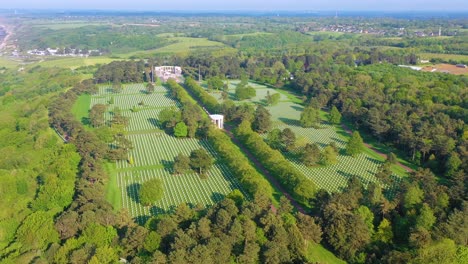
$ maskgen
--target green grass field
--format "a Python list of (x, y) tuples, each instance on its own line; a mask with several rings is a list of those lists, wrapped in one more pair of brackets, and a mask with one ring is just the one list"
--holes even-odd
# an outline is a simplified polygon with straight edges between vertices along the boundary
[[(86, 111), (96, 103), (109, 104), (110, 98), (114, 97), (114, 105), (109, 105), (108, 110), (112, 111), (113, 107), (118, 107), (122, 110), (122, 114), (129, 117), (128, 137), (132, 142), (134, 147), (129, 154), (133, 160), (133, 165), (125, 160), (106, 166), (111, 175), (107, 188), (106, 196), (109, 202), (113, 204), (115, 209), (121, 207), (126, 208), (139, 224), (143, 224), (150, 216), (173, 211), (175, 207), (182, 203), (186, 203), (192, 206), (198, 205), (209, 206), (221, 200), (234, 189), (243, 190), (226, 165), (222, 163), (208, 141), (189, 138), (179, 139), (169, 135), (163, 131), (157, 118), (160, 111), (168, 107), (180, 107), (179, 103), (169, 96), (169, 92), (164, 86), (157, 86), (154, 93), (149, 95), (144, 92), (145, 84), (125, 84), (122, 93), (114, 94), (108, 85), (100, 85), (99, 92), (89, 98), (80, 98), (74, 107), (74, 114), (78, 117), (83, 118), (84, 110), (78, 111), (87, 101)], [(214, 166), (206, 172), (208, 179), (201, 179), (199, 175), (193, 172), (182, 175), (172, 175), (172, 165), (175, 157), (180, 153), (187, 155), (192, 151), (203, 147), (215, 160)], [(138, 190), (143, 182), (153, 178), (163, 179), (165, 190), (164, 198), (149, 207), (143, 207), (138, 200)], [(137, 112), (129, 111), (143, 99), (144, 103)], [(109, 121), (112, 115), (108, 112), (105, 117)]]
[(329, 251), (321, 245), (310, 242), (309, 243), (307, 247), (307, 259), (310, 263), (331, 264), (345, 264), (346, 262), (336, 257), (333, 253)]
[(182, 53), (187, 54), (194, 51), (201, 50), (209, 49), (218, 50), (235, 50), (227, 46), (221, 42), (211, 41), (205, 38), (178, 37), (171, 36), (168, 37), (168, 39), (175, 42), (175, 43), (156, 49), (150, 50), (133, 52), (129, 53), (121, 54), (116, 54), (116, 55), (127, 58), (134, 57), (138, 57), (147, 56), (153, 54), (165, 54)]
[(19, 62), (9, 59), (5, 57), (1, 57), (0, 55), (0, 68), (4, 67), (7, 68), (15, 68), (19, 66)]
[(82, 95), (78, 97), (78, 98), (72, 107), (72, 112), (77, 120), (78, 120), (83, 123), (81, 124), (88, 125), (89, 121), (88, 122), (89, 114), (89, 106), (91, 103), (91, 95), (87, 94), (82, 94)]
[(468, 61), (468, 55), (447, 54), (438, 53), (420, 53), (419, 55), (420, 59), (424, 60), (437, 59), (441, 59), (445, 61), (453, 60), (456, 61)]
[(107, 64), (111, 62), (117, 60), (121, 60), (116, 58), (111, 58), (103, 56), (97, 57), (90, 57), (86, 58), (78, 57), (66, 57), (48, 58), (42, 61), (36, 63), (33, 65), (39, 65), (43, 67), (56, 67), (74, 69), (84, 66), (92, 66), (98, 64)]
[(62, 21), (58, 22), (52, 22), (36, 23), (30, 25), (33, 27), (42, 28), (53, 29), (51, 30), (71, 29), (78, 28), (88, 26), (98, 26), (107, 25), (104, 23), (90, 23), (82, 21), (73, 21), (65, 22)]

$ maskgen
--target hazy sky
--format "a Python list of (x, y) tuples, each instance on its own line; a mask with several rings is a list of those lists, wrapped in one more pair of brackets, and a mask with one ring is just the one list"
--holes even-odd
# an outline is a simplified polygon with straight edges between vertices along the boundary
[(182, 10), (186, 11), (213, 10), (261, 10), (265, 11), (272, 10), (329, 10), (346, 11), (351, 10), (408, 11), (468, 11), (468, 0), (197, 0), (89, 0), (0, 0), (0, 8), (18, 8), (47, 9), (51, 8), (58, 9), (107, 9), (114, 10), (119, 9), (155, 11), (162, 10)]

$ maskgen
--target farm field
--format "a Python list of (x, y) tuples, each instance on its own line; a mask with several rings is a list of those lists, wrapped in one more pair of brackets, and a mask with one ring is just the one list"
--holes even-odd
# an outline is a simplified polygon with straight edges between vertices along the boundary
[[(336, 192), (345, 187), (349, 178), (354, 175), (358, 177), (364, 185), (378, 180), (375, 175), (379, 167), (385, 160), (370, 149), (354, 158), (340, 153), (338, 157), (338, 164), (327, 166), (308, 167), (304, 165), (293, 155), (284, 152), (286, 158), (300, 171), (307, 177), (314, 181), (319, 188), (323, 188), (329, 192)], [(335, 142), (341, 153), (344, 151), (349, 135), (342, 133), (340, 129), (323, 122), (318, 129), (301, 127), (299, 121), (303, 106), (292, 101), (294, 96), (286, 96), (287, 91), (281, 90), (281, 100), (279, 104), (267, 107), (272, 116), (273, 126), (282, 130), (287, 127), (291, 128), (299, 141), (311, 143), (316, 143), (322, 149), (331, 142)], [(261, 103), (266, 94), (266, 91), (270, 91), (270, 95), (279, 91), (256, 83), (250, 83), (257, 91), (257, 96), (250, 100), (245, 100), (241, 102)], [(238, 81), (230, 81), (230, 87), (229, 94), (234, 93), (234, 88)], [(393, 174), (397, 182), (402, 175)], [(389, 194), (392, 194), (392, 187), (387, 185)], [(233, 100), (236, 97), (232, 94)]]
[(121, 54), (116, 54), (116, 55), (127, 58), (136, 57), (146, 56), (149, 54), (158, 54), (165, 53), (169, 54), (178, 53), (188, 53), (192, 51), (203, 49), (224, 50), (235, 50), (231, 48), (220, 42), (214, 41), (209, 40), (205, 38), (177, 37), (170, 35), (162, 35), (167, 36), (167, 40), (174, 41), (174, 43), (168, 45), (157, 49), (148, 50), (144, 51), (139, 51)]
[(458, 67), (454, 65), (448, 64), (438, 64), (430, 66), (425, 66), (421, 71), (434, 72), (448, 73), (458, 75), (468, 75), (468, 68), (464, 68)]
[(39, 65), (43, 67), (59, 67), (63, 68), (76, 69), (80, 67), (87, 66), (92, 66), (98, 64), (106, 64), (116, 60), (120, 60), (122, 59), (111, 58), (103, 56), (96, 57), (90, 57), (86, 58), (78, 57), (62, 57), (47, 59), (33, 64), (35, 65)]
[[(133, 144), (133, 148), (129, 154), (133, 160), (133, 165), (126, 161), (118, 161), (111, 171), (112, 188), (120, 192), (118, 199), (114, 193), (108, 191), (107, 196), (121, 203), (121, 207), (126, 208), (134, 219), (140, 224), (144, 224), (149, 217), (158, 214), (170, 212), (181, 203), (186, 203), (192, 206), (198, 205), (209, 206), (223, 199), (223, 197), (235, 189), (243, 190), (226, 165), (222, 164), (217, 158), (217, 154), (207, 140), (189, 139), (179, 139), (169, 135), (163, 131), (157, 118), (160, 111), (169, 107), (177, 107), (181, 105), (169, 95), (169, 91), (163, 86), (156, 87), (154, 94), (145, 94), (145, 84), (126, 84), (120, 94), (114, 94), (110, 85), (100, 85), (98, 93), (89, 98), (89, 108), (98, 103), (108, 105), (108, 111), (105, 115), (106, 120), (110, 121), (112, 117), (111, 112), (115, 106), (120, 109), (123, 115), (129, 117), (128, 133), (127, 137)], [(172, 175), (172, 165), (175, 157), (180, 153), (187, 155), (192, 151), (203, 147), (215, 160), (214, 166), (207, 172), (207, 179), (201, 179), (197, 173), (189, 173), (182, 175)], [(138, 200), (138, 191), (142, 183), (154, 177), (163, 180), (165, 192), (162, 199), (150, 207), (143, 207)], [(134, 112), (130, 110), (136, 106), (138, 110)], [(143, 107), (137, 104), (144, 100)], [(115, 102), (110, 105), (111, 97)]]

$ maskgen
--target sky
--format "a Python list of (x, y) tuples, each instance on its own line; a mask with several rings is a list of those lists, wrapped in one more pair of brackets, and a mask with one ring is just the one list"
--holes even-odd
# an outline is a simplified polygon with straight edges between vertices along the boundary
[(178, 10), (183, 11), (215, 11), (219, 10), (226, 11), (252, 10), (269, 11), (279, 10), (286, 11), (292, 10), (299, 11), (367, 11), (468, 11), (468, 0), (0, 0), (0, 9), (91, 9), (114, 10), (135, 10), (158, 11)]

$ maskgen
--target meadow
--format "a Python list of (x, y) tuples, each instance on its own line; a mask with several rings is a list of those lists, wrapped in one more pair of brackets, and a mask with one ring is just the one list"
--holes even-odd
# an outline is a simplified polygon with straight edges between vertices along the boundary
[[(126, 208), (139, 224), (143, 224), (151, 216), (158, 214), (172, 212), (180, 203), (186, 203), (192, 206), (209, 206), (221, 200), (234, 189), (238, 189), (244, 192), (238, 181), (234, 177), (227, 167), (218, 158), (217, 154), (207, 140), (202, 140), (190, 138), (176, 138), (165, 133), (157, 118), (160, 111), (169, 107), (180, 107), (179, 103), (170, 96), (168, 90), (162, 86), (157, 86), (153, 94), (146, 94), (144, 84), (125, 84), (121, 93), (115, 94), (109, 85), (101, 85), (97, 94), (92, 95), (90, 99), (84, 98), (82, 102), (89, 102), (89, 108), (96, 104), (108, 104), (108, 111), (105, 115), (107, 122), (112, 119), (112, 111), (116, 106), (122, 111), (122, 115), (129, 117), (128, 133), (127, 137), (133, 144), (133, 148), (129, 153), (133, 161), (132, 165), (126, 160), (119, 161), (108, 170), (112, 177), (107, 196), (112, 197), (111, 201), (121, 203), (113, 206)], [(187, 155), (192, 151), (200, 148), (205, 149), (215, 160), (214, 166), (208, 170), (206, 179), (201, 179), (199, 175), (192, 172), (181, 175), (172, 175), (172, 165), (176, 156), (180, 153)], [(142, 183), (153, 178), (162, 179), (165, 189), (164, 197), (150, 207), (145, 207), (140, 204), (138, 198), (138, 191)], [(144, 106), (137, 104), (144, 100)], [(114, 193), (119, 193), (120, 197), (116, 198)], [(109, 104), (112, 97), (115, 103)], [(135, 107), (138, 111), (131, 111)]]

